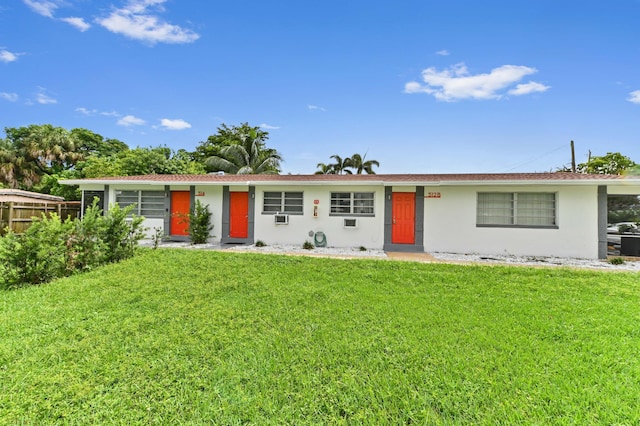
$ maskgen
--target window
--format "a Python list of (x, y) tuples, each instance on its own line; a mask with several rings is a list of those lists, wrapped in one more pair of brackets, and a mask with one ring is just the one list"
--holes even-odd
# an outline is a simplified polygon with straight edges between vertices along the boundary
[(143, 216), (146, 218), (163, 218), (165, 210), (165, 196), (164, 191), (121, 191), (116, 191), (116, 203), (122, 208), (131, 205), (137, 206), (132, 211), (132, 213)]
[(331, 198), (330, 215), (347, 215), (370, 216), (374, 216), (374, 192), (331, 192)]
[(164, 191), (141, 191), (140, 211), (140, 215), (144, 216), (148, 218), (163, 218), (165, 209), (165, 196)]
[(556, 193), (535, 193), (531, 192), (507, 193), (478, 193), (477, 208), (477, 226), (511, 226), (534, 227), (556, 227)]
[(270, 214), (281, 213), (296, 214), (303, 215), (303, 192), (264, 192), (263, 214)]

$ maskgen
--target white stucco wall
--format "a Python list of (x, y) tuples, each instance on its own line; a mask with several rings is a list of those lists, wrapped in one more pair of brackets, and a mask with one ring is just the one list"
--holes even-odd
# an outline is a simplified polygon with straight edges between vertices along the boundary
[[(384, 213), (384, 189), (380, 186), (325, 186), (318, 186), (291, 187), (285, 186), (261, 186), (256, 188), (255, 198), (255, 241), (260, 240), (268, 244), (302, 245), (306, 240), (313, 242), (314, 237), (308, 234), (320, 231), (324, 233), (329, 247), (361, 247), (381, 249), (384, 243), (383, 221)], [(356, 229), (343, 227), (344, 218), (353, 216), (330, 216), (330, 192), (374, 192), (374, 217), (355, 217), (359, 223)], [(264, 192), (275, 191), (303, 191), (303, 215), (289, 215), (289, 225), (275, 225), (273, 214), (262, 214), (263, 206)], [(314, 205), (314, 200), (318, 200), (318, 217), (313, 217)]]
[[(441, 252), (489, 254), (506, 254), (540, 256), (556, 256), (582, 258), (598, 258), (598, 248), (597, 187), (577, 186), (572, 187), (544, 185), (539, 187), (525, 186), (508, 186), (458, 187), (425, 188), (425, 194), (434, 190), (440, 192), (442, 198), (425, 198), (424, 246), (426, 252)], [(557, 192), (556, 206), (557, 210), (558, 229), (480, 227), (476, 227), (477, 191), (486, 192)]]
[(222, 227), (222, 199), (223, 189), (219, 186), (195, 186), (195, 202), (200, 201), (203, 205), (208, 206), (209, 211), (212, 213), (211, 222), (213, 228), (210, 234), (209, 242), (220, 242)]

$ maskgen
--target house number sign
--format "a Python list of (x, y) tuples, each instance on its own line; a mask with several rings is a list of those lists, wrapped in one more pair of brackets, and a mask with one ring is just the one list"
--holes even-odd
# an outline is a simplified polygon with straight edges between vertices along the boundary
[(427, 196), (426, 194), (425, 198), (441, 198), (441, 192), (427, 192)]

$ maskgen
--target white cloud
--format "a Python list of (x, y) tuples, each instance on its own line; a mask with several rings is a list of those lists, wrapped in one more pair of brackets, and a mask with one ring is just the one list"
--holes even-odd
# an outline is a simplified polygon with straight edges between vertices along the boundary
[(631, 102), (636, 104), (640, 104), (640, 90), (635, 90), (637, 91), (630, 92), (629, 97), (627, 100)]
[(19, 54), (13, 53), (6, 50), (0, 50), (0, 62), (5, 62), (7, 63), (15, 61), (18, 59)]
[(136, 117), (132, 115), (126, 115), (117, 121), (117, 124), (123, 126), (128, 127), (136, 125), (142, 125), (146, 123), (146, 121), (140, 118)]
[(46, 17), (53, 18), (53, 14), (56, 9), (60, 6), (61, 1), (41, 0), (23, 0), (23, 2), (35, 12), (41, 15)]
[(259, 125), (259, 127), (264, 129), (271, 130), (276, 130), (281, 128), (279, 126), (275, 126), (269, 125), (265, 123), (263, 123)]
[(509, 90), (507, 94), (514, 95), (524, 95), (537, 92), (543, 92), (547, 91), (550, 87), (543, 84), (531, 81), (533, 82), (522, 84), (518, 84), (515, 89)]
[(130, 38), (154, 44), (159, 42), (175, 44), (188, 43), (193, 42), (200, 37), (197, 33), (179, 26), (170, 24), (164, 21), (156, 15), (148, 13), (148, 9), (155, 6), (156, 10), (163, 11), (162, 4), (167, 0), (131, 0), (128, 5), (122, 8), (114, 10), (108, 17), (95, 21), (108, 30), (114, 33), (123, 35)]
[[(69, 5), (63, 0), (24, 0), (22, 1), (35, 12), (46, 17), (54, 19), (54, 13), (59, 7)], [(85, 18), (77, 17), (68, 17), (66, 18), (61, 18), (58, 20), (68, 23), (77, 29), (82, 32), (86, 31), (92, 26), (83, 19)]]
[[(453, 66), (447, 70), (439, 71), (433, 67), (422, 70), (422, 79), (424, 84), (414, 81), (406, 83), (404, 92), (409, 94), (418, 93), (424, 93), (432, 95), (438, 100), (451, 101), (462, 99), (499, 99), (503, 97), (504, 90), (516, 83), (526, 76), (538, 72), (535, 68), (513, 65), (504, 65), (494, 69), (489, 73), (471, 75), (465, 65), (461, 63)], [(520, 89), (516, 88), (513, 94), (523, 94), (527, 91), (543, 91), (549, 88), (534, 81), (523, 85)]]
[(19, 97), (18, 94), (14, 93), (0, 92), (0, 98), (11, 102), (15, 102), (17, 101)]
[(121, 117), (121, 114), (115, 111), (108, 112), (106, 111), (100, 111), (96, 109), (90, 109), (83, 107), (76, 107), (75, 111), (88, 116), (93, 116), (98, 115), (110, 117)]
[(86, 22), (83, 18), (77, 17), (69, 17), (67, 18), (61, 18), (60, 20), (67, 23), (71, 25), (80, 31), (83, 32), (87, 31), (91, 26), (91, 25)]
[(44, 92), (47, 90), (43, 88), (39, 88), (40, 92), (36, 94), (36, 102), (43, 105), (52, 104), (57, 104), (57, 99), (53, 98)]
[(439, 51), (438, 52), (437, 50), (436, 55), (443, 56), (448, 56), (451, 54), (445, 49)]
[(180, 130), (187, 129), (192, 127), (191, 124), (181, 119), (171, 119), (163, 118), (165, 119), (161, 119), (161, 126), (169, 130)]
[(310, 110), (313, 110), (326, 111), (326, 109), (322, 107), (315, 105), (309, 105), (306, 107)]
[(81, 114), (89, 116), (90, 115), (94, 115), (98, 112), (95, 109), (91, 110), (88, 109), (83, 107), (79, 107), (75, 109), (76, 112), (80, 112)]

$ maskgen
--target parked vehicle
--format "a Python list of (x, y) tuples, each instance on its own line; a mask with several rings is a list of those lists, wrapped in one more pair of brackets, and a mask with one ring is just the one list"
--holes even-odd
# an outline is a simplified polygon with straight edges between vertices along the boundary
[(621, 223), (612, 224), (608, 225), (607, 229), (607, 233), (615, 234), (630, 233), (640, 233), (640, 228), (637, 222), (619, 222)]

